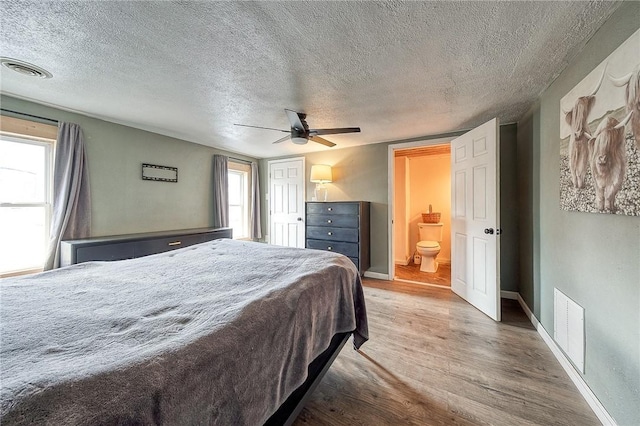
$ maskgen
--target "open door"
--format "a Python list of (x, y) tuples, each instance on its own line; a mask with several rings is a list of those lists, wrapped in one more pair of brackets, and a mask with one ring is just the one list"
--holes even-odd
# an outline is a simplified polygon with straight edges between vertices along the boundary
[(468, 132), (452, 141), (451, 145), (452, 219), (451, 225), (452, 261), (452, 291), (496, 321), (500, 321), (499, 239), (499, 171), (498, 167), (499, 151), (499, 124), (496, 118)]

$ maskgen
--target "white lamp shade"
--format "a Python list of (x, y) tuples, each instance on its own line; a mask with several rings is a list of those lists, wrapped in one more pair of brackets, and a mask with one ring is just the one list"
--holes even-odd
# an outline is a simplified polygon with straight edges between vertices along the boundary
[(327, 165), (315, 164), (317, 165), (312, 165), (311, 170), (310, 181), (317, 183), (325, 183), (332, 182), (332, 171), (331, 166)]

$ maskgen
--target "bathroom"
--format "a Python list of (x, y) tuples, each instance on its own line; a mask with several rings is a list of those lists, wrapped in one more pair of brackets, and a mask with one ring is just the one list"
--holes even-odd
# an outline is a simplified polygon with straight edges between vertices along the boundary
[[(451, 282), (451, 179), (450, 175), (451, 165), (450, 146), (448, 142), (443, 144), (394, 150), (394, 199), (393, 203), (394, 267), (396, 280), (450, 288)], [(417, 245), (420, 241), (419, 224), (423, 222), (423, 214), (429, 213), (430, 204), (434, 213), (441, 213), (438, 224), (421, 225), (428, 232), (423, 234), (440, 241), (422, 242), (420, 251), (426, 254), (425, 258), (419, 255)], [(435, 272), (425, 272), (424, 270), (433, 270), (435, 266)], [(434, 262), (433, 253), (437, 253)], [(431, 216), (432, 222), (436, 218)]]

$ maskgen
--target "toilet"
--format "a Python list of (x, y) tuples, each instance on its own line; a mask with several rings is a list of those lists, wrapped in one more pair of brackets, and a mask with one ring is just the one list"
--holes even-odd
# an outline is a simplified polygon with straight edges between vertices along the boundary
[(436, 258), (441, 249), (439, 244), (442, 240), (443, 223), (418, 223), (420, 241), (416, 244), (416, 249), (422, 258), (420, 266), (420, 271), (433, 273), (437, 271), (438, 265)]

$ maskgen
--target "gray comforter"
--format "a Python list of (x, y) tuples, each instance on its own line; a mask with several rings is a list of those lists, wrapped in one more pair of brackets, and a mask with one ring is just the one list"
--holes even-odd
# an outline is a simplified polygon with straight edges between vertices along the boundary
[(91, 424), (240, 425), (260, 425), (305, 380), (307, 364), (327, 348), (333, 334), (354, 330), (354, 344), (359, 347), (368, 337), (364, 299), (358, 272), (348, 258), (328, 252), (295, 249), (228, 240), (219, 240), (166, 253), (127, 261), (86, 263), (27, 277), (0, 281), (0, 312), (1, 424), (87, 425)]

